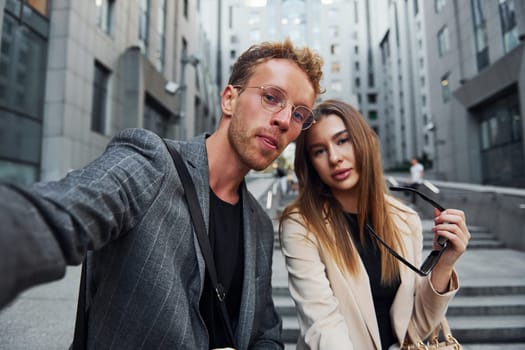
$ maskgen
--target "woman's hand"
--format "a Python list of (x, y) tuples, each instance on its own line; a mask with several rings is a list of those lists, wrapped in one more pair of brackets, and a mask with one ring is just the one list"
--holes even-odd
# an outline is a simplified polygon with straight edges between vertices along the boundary
[(441, 212), (435, 208), (434, 213), (434, 226), (432, 230), (435, 233), (433, 243), (434, 249), (442, 249), (437, 242), (438, 237), (442, 237), (448, 240), (447, 247), (441, 256), (439, 261), (433, 269), (431, 278), (434, 288), (439, 292), (447, 292), (451, 275), (455, 265), (460, 256), (464, 253), (466, 249), (471, 236), (466, 224), (464, 211), (454, 209), (447, 209)]

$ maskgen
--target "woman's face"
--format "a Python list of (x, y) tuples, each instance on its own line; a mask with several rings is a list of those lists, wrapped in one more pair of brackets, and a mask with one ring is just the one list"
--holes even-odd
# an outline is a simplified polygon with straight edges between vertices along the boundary
[(334, 114), (321, 117), (311, 128), (306, 136), (306, 145), (307, 153), (315, 169), (324, 183), (331, 188), (333, 195), (340, 201), (353, 193), (359, 180), (355, 158), (354, 146), (345, 125), (340, 117)]

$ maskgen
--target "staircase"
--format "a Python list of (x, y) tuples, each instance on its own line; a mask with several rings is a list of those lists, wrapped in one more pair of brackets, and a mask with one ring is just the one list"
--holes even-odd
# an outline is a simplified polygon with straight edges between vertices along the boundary
[[(447, 318), (453, 334), (464, 346), (468, 350), (510, 350), (525, 349), (525, 274), (524, 270), (525, 254), (505, 248), (492, 234), (481, 227), (469, 227), (472, 237), (467, 251), (458, 265), (461, 287), (448, 308)], [(283, 339), (287, 349), (294, 349), (299, 332), (294, 305), (288, 290), (284, 260), (276, 234), (274, 257), (273, 297), (276, 307), (283, 320)], [(431, 247), (432, 242), (431, 221), (423, 220), (425, 255)], [(513, 279), (507, 276), (522, 276)], [(277, 222), (275, 228), (277, 233)]]

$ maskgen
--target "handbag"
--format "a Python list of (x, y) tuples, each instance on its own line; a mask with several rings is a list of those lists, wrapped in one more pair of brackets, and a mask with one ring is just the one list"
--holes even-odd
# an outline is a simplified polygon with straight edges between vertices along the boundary
[[(206, 269), (216, 295), (221, 312), (222, 318), (228, 334), (229, 341), (235, 346), (235, 340), (228, 313), (225, 302), (226, 292), (223, 286), (218, 280), (211, 247), (206, 232), (202, 211), (197, 200), (197, 196), (194, 185), (187, 168), (183, 160), (178, 151), (170, 147), (163, 138), (161, 138), (169, 152), (172, 158), (182, 183), (184, 190), (184, 196), (187, 202), (193, 224), (205, 262), (207, 269)], [(82, 350), (86, 349), (87, 331), (87, 322), (88, 312), (86, 309), (86, 278), (87, 273), (86, 269), (87, 261), (87, 256), (82, 265), (81, 280), (80, 284), (74, 335), (73, 341), (70, 350)], [(235, 349), (233, 348), (223, 348), (226, 349)]]
[[(401, 350), (433, 350), (437, 349), (446, 350), (461, 350), (463, 348), (454, 336), (453, 336), (447, 321), (445, 317), (444, 317), (439, 325), (434, 329), (426, 342), (422, 341), (418, 335), (411, 321), (410, 322), (405, 339), (400, 349)], [(440, 341), (439, 336), (441, 332), (444, 339)]]

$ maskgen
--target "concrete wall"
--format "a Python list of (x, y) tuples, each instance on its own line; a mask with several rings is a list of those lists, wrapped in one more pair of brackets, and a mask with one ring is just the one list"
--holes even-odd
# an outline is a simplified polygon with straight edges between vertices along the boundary
[[(514, 188), (476, 185), (472, 184), (437, 181), (432, 181), (440, 190), (439, 194), (433, 193), (421, 185), (422, 191), (446, 208), (458, 208), (465, 212), (467, 220), (467, 225), (485, 227), (509, 248), (525, 251), (525, 190)], [(421, 210), (425, 218), (432, 215), (431, 207), (421, 200), (416, 204)], [(395, 178), (401, 183), (408, 180), (404, 178)]]

